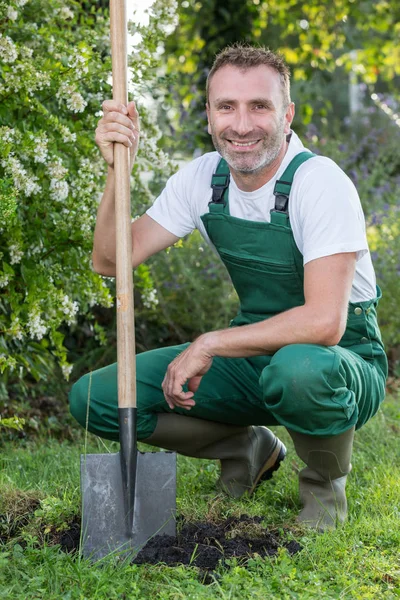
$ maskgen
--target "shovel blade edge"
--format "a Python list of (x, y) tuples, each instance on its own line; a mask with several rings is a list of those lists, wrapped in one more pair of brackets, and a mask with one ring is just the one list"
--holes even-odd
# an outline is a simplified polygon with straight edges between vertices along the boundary
[(125, 558), (136, 555), (151, 537), (159, 534), (176, 535), (176, 454), (171, 452), (138, 452), (134, 511), (132, 530), (127, 530), (126, 524), (123, 486), (120, 459), (120, 454), (98, 454), (81, 456), (82, 527), (82, 548), (83, 556), (95, 561), (112, 554)]

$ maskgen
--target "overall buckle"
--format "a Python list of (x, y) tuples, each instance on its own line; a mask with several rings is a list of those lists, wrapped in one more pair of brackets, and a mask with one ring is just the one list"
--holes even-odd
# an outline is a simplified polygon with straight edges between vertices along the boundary
[(287, 195), (281, 194), (275, 194), (275, 206), (272, 212), (278, 212), (287, 214), (288, 210), (288, 204), (289, 198)]
[(226, 175), (222, 174), (217, 174), (213, 176), (213, 181), (211, 185), (212, 191), (212, 198), (210, 203), (219, 203), (223, 202), (223, 196), (226, 190), (229, 186), (230, 178), (229, 174)]

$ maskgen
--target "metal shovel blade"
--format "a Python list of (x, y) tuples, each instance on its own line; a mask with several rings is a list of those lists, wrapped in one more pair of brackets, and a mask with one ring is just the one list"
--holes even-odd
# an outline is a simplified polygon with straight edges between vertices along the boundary
[(176, 535), (176, 454), (171, 452), (137, 452), (137, 464), (134, 509), (132, 531), (127, 528), (125, 510), (120, 453), (81, 455), (82, 523), (82, 549), (84, 557), (97, 560), (113, 553), (126, 557), (135, 555), (147, 542), (152, 537), (159, 534)]

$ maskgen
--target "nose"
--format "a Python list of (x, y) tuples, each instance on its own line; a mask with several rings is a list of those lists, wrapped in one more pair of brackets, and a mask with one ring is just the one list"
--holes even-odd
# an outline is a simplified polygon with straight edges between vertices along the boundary
[(235, 120), (232, 128), (240, 137), (244, 137), (247, 134), (252, 131), (253, 127), (251, 119), (247, 109), (243, 108), (238, 108), (235, 113)]

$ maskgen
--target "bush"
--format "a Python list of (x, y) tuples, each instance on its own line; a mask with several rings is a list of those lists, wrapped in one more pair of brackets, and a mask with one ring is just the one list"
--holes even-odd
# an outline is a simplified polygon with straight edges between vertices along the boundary
[[(111, 97), (110, 74), (109, 27), (107, 13), (94, 6), (88, 8), (74, 0), (15, 0), (8, 2), (0, 1), (0, 209), (0, 368), (2, 375), (0, 395), (4, 398), (13, 387), (24, 392), (30, 377), (39, 382), (57, 378), (59, 368), (67, 379), (72, 369), (63, 338), (79, 317), (89, 321), (89, 328), (96, 328), (89, 320), (95, 306), (111, 307), (112, 297), (106, 280), (93, 272), (91, 265), (91, 249), (97, 204), (104, 185), (104, 164), (94, 143), (94, 133), (102, 100)], [(141, 109), (143, 128), (142, 152), (134, 173), (136, 214), (149, 204), (150, 191), (142, 176), (149, 168), (167, 177), (172, 167), (157, 143), (161, 134), (145, 111)], [(172, 17), (169, 2), (159, 2), (155, 5), (152, 25), (143, 39), (143, 49), (131, 59), (134, 66), (142, 58), (140, 68), (135, 71), (135, 88), (139, 97), (147, 87), (157, 63), (151, 56), (153, 47), (162, 34), (162, 28)]]

